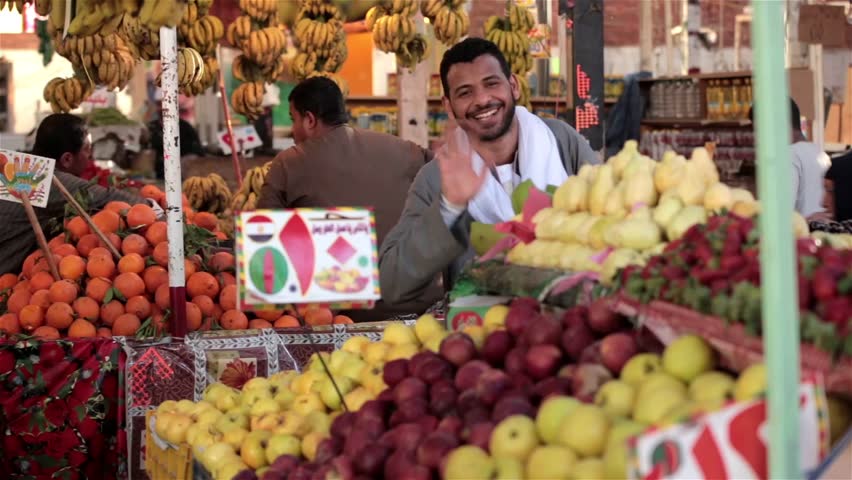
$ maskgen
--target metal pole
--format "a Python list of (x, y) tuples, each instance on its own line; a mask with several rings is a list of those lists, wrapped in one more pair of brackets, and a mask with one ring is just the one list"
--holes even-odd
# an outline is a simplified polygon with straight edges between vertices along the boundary
[(182, 200), (181, 162), (180, 151), (178, 91), (177, 37), (175, 28), (161, 27), (160, 32), (160, 50), (162, 69), (161, 79), (163, 96), (162, 109), (165, 184), (166, 200), (167, 228), (169, 261), (168, 261), (171, 313), (170, 332), (175, 337), (183, 337), (186, 333), (186, 305), (184, 256), (184, 216)]
[[(226, 127), (228, 132), (233, 166), (238, 187), (242, 187), (242, 176), (240, 159), (238, 155), (232, 125), (232, 119), (228, 104), (228, 96), (225, 87), (224, 76), (221, 67), (218, 72), (218, 85), (220, 97), (224, 114)], [(216, 55), (220, 65), (222, 64), (221, 59), (221, 46), (216, 46)]]
[(783, 2), (753, 1), (752, 38), (754, 53), (754, 78), (758, 193), (762, 209), (759, 219), (761, 239), (760, 259), (762, 284), (762, 311), (765, 357), (768, 369), (769, 477), (790, 480), (801, 478), (798, 430), (799, 328), (796, 269), (791, 210), (791, 173), (788, 132), (790, 112), (787, 74), (785, 70)]

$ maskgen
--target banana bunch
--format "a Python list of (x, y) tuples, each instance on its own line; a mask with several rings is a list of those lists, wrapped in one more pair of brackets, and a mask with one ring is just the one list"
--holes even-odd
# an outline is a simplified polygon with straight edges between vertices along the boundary
[(264, 22), (275, 19), (277, 17), (278, 9), (277, 0), (239, 0), (239, 6), (240, 10), (249, 15), (253, 19), (259, 22)]
[(412, 40), (403, 45), (396, 55), (397, 63), (399, 66), (413, 70), (418, 63), (422, 62), (427, 55), (428, 51), (428, 44), (424, 36), (420, 34), (416, 34)]
[(92, 87), (91, 83), (82, 81), (76, 77), (66, 78), (56, 77), (48, 82), (44, 89), (43, 94), (44, 99), (49, 102), (54, 113), (64, 112), (66, 113), (77, 108), (92, 92)]
[(200, 13), (199, 7), (194, 3), (188, 4), (180, 23), (178, 26), (179, 42), (188, 46), (198, 51), (203, 56), (213, 55), (219, 40), (225, 35), (224, 26), (219, 18), (215, 16)]
[(286, 48), (286, 37), (281, 29), (277, 27), (266, 27), (251, 32), (247, 41), (243, 46), (243, 52), (249, 60), (259, 65), (265, 65), (274, 61), (283, 54)]
[(263, 81), (255, 81), (253, 82), (247, 82), (240, 85), (233, 91), (231, 99), (231, 104), (235, 112), (245, 116), (252, 120), (257, 118), (264, 113), (262, 103), (265, 89)]
[(317, 72), (331, 74), (339, 72), (348, 55), (343, 28), (343, 18), (337, 7), (328, 0), (303, 0), (294, 22), (293, 35), (301, 51), (292, 62), (290, 66), (291, 73), (297, 80), (301, 81)]
[(160, 55), (159, 29), (152, 29), (142, 23), (138, 16), (131, 15), (130, 13), (124, 13), (121, 25), (120, 36), (124, 39), (135, 56), (144, 60), (151, 60), (158, 59)]
[(337, 31), (342, 29), (342, 22), (338, 21), (323, 21), (307, 17), (303, 17), (296, 22), (293, 32), (300, 49), (304, 50), (311, 49), (323, 49), (333, 45)]
[[(308, 75), (316, 70), (317, 56), (315, 52), (299, 52), (291, 62), (290, 66), (292, 75), (296, 78), (301, 80), (308, 77)], [(234, 65), (238, 64), (235, 59)], [(236, 78), (236, 69), (234, 74)]]
[(218, 79), (219, 69), (219, 65), (218, 60), (214, 57), (204, 57), (204, 72), (201, 79), (197, 82), (193, 82), (181, 89), (181, 93), (190, 96), (195, 96), (201, 94), (216, 83)]
[(398, 65), (402, 67), (412, 69), (425, 58), (428, 49), (428, 45), (424, 36), (416, 32), (416, 25), (413, 18), (417, 11), (418, 3), (412, 0), (389, 0), (372, 7), (366, 14), (365, 23), (368, 29), (372, 31), (375, 45), (382, 51), (395, 53)]
[[(379, 50), (390, 53), (395, 53), (400, 50), (402, 46), (413, 40), (416, 34), (416, 25), (412, 16), (404, 16), (398, 13), (375, 15), (377, 17), (372, 24), (373, 39), (376, 46)], [(371, 10), (379, 7), (374, 6)]]
[[(184, 10), (187, 6), (186, 0), (143, 0), (138, 11), (138, 17), (142, 24), (153, 30), (159, 30), (162, 26), (175, 27), (179, 24), (184, 14)], [(139, 6), (139, 0), (122, 0), (124, 4), (134, 3)]]
[(230, 207), (231, 211), (235, 212), (253, 210), (256, 208), (258, 199), (267, 174), (271, 168), (272, 162), (268, 162), (262, 166), (250, 168), (245, 174), (241, 188), (236, 191), (231, 200)]
[(436, 39), (448, 46), (451, 46), (458, 42), (462, 37), (466, 36), (470, 26), (469, 17), (463, 7), (466, 0), (425, 0), (421, 2), (421, 12), (425, 17), (429, 19), (434, 28)]
[(525, 106), (529, 107), (530, 89), (525, 75), (534, 67), (534, 62), (530, 52), (530, 43), (527, 33), (535, 24), (535, 19), (529, 10), (512, 4), (507, 11), (507, 17), (490, 16), (484, 24), (485, 38), (496, 44), (504, 55), (510, 67), (511, 72), (517, 76), (521, 84), (521, 98), (518, 103)]
[(248, 40), (253, 27), (251, 17), (245, 14), (239, 16), (233, 20), (226, 30), (225, 37), (229, 44), (234, 47), (242, 50), (244, 49), (244, 45)]
[(527, 107), (528, 109), (531, 108), (531, 91), (527, 77), (524, 75), (519, 75), (516, 77), (519, 84), (520, 94), (517, 103), (519, 105)]
[(519, 6), (514, 3), (509, 5), (507, 13), (509, 23), (512, 30), (522, 32), (528, 32), (534, 28), (536, 24), (536, 20), (530, 9)]
[(198, 51), (190, 47), (178, 48), (178, 83), (179, 87), (184, 87), (201, 80), (204, 73), (205, 61)]
[(99, 34), (95, 34), (82, 37), (68, 36), (63, 40), (58, 32), (53, 35), (53, 40), (56, 51), (70, 61), (75, 70), (76, 76), (89, 79), (92, 83), (106, 86), (108, 89), (122, 88), (128, 83), (132, 75), (136, 60), (128, 46), (121, 37), (114, 33), (104, 36)]
[(205, 211), (219, 215), (229, 208), (232, 198), (232, 194), (225, 180), (219, 175), (214, 172), (205, 177), (196, 176), (187, 178), (183, 183), (183, 191), (186, 195), (191, 207), (197, 211)]

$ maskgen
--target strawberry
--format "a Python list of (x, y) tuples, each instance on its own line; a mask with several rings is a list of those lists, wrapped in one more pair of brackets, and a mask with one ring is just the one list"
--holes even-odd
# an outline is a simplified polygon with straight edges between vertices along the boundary
[(818, 247), (816, 243), (813, 239), (809, 238), (802, 238), (798, 239), (796, 245), (797, 253), (801, 255), (804, 254), (813, 255), (817, 253)]
[(832, 298), (837, 294), (836, 285), (836, 279), (824, 265), (815, 271), (811, 280), (811, 287), (815, 298), (821, 301), (824, 301)]
[(806, 309), (810, 305), (811, 301), (811, 297), (810, 286), (807, 278), (800, 275), (798, 277), (798, 304), (800, 309)]
[(661, 275), (667, 280), (674, 280), (686, 277), (686, 273), (683, 269), (673, 265), (668, 265), (661, 270)]
[(746, 258), (739, 256), (723, 256), (720, 265), (721, 269), (727, 272), (732, 272), (737, 270), (743, 267), (747, 262)]
[(708, 245), (702, 244), (695, 247), (695, 257), (703, 263), (709, 262), (714, 256), (714, 252), (712, 250)]

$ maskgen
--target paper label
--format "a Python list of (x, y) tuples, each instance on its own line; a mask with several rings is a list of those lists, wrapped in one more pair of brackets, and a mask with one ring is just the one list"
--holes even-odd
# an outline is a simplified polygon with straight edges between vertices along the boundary
[[(252, 124), (251, 125), (237, 126), (232, 128), (235, 141), (235, 146), (238, 152), (249, 150), (262, 146), (263, 142)], [(217, 138), (219, 146), (225, 155), (231, 155), (230, 137), (226, 129), (219, 132)]]
[(0, 199), (21, 203), (21, 196), (26, 195), (33, 206), (43, 208), (47, 206), (55, 165), (55, 160), (50, 158), (31, 155), (26, 153), (0, 149), (0, 168), (3, 172), (0, 176)]

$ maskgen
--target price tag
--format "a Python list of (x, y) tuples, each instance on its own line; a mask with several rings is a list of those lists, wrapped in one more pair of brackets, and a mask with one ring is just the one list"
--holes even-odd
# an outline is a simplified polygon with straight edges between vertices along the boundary
[[(233, 132), (235, 140), (235, 146), (238, 152), (250, 150), (262, 146), (263, 142), (255, 129), (252, 125), (233, 127)], [(217, 138), (219, 146), (225, 155), (231, 155), (231, 150), (230, 137), (226, 129), (219, 133)]]
[(55, 160), (51, 158), (36, 156), (26, 153), (0, 149), (0, 168), (3, 172), (0, 176), (0, 199), (20, 203), (23, 195), (27, 196), (33, 206), (43, 208), (47, 206), (55, 165)]

